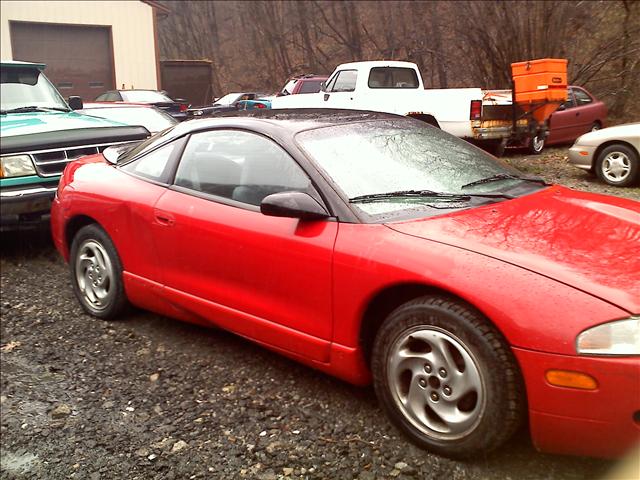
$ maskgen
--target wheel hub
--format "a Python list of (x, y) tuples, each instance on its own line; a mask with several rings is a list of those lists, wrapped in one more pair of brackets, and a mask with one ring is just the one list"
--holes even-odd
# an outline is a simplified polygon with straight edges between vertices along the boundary
[(388, 362), (388, 378), (395, 403), (406, 418), (423, 433), (436, 438), (450, 440), (464, 436), (475, 428), (482, 416), (485, 406), (484, 380), (474, 356), (457, 337), (437, 327), (421, 327), (401, 335), (392, 346)]
[(631, 163), (627, 155), (621, 152), (612, 152), (606, 156), (602, 164), (602, 171), (604, 176), (609, 180), (613, 182), (621, 182), (629, 175), (631, 168)]
[(98, 242), (94, 240), (86, 240), (79, 247), (75, 263), (75, 273), (77, 285), (83, 301), (92, 308), (96, 310), (102, 310), (107, 307), (113, 294), (112, 284), (113, 274), (113, 267), (110, 258), (103, 246)]

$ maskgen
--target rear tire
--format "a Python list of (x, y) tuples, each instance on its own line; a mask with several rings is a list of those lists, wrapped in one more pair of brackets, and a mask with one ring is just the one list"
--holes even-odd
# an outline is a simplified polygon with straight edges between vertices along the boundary
[(537, 135), (531, 138), (530, 137), (528, 148), (529, 153), (537, 155), (542, 153), (545, 145), (545, 138)]
[(74, 237), (71, 246), (69, 263), (73, 288), (75, 294), (83, 309), (91, 315), (106, 320), (115, 319), (125, 311), (129, 305), (124, 289), (122, 278), (122, 264), (112, 241), (103, 229), (94, 223), (80, 229)]
[(404, 304), (392, 312), (377, 332), (372, 353), (372, 370), (375, 390), (381, 404), (390, 418), (414, 443), (435, 453), (454, 458), (462, 458), (497, 448), (512, 436), (522, 421), (525, 409), (522, 381), (517, 364), (509, 347), (499, 332), (476, 309), (460, 301), (439, 295), (429, 295)]

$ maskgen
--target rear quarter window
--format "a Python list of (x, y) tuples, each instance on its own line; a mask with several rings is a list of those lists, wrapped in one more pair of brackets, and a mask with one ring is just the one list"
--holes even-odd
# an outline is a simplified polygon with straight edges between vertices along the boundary
[(386, 89), (405, 88), (414, 89), (419, 87), (419, 83), (416, 71), (412, 68), (392, 67), (375, 67), (371, 69), (369, 76), (368, 83), (369, 88), (382, 88)]
[(321, 90), (322, 80), (309, 80), (307, 81), (303, 81), (300, 88), (298, 93), (301, 94), (312, 93), (316, 93)]

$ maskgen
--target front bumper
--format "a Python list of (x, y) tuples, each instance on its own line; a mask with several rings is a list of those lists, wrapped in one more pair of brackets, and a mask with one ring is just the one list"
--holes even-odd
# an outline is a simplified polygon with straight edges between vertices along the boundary
[(29, 184), (28, 185), (4, 187), (0, 188), (0, 230), (8, 230), (28, 228), (37, 228), (49, 219), (51, 204), (57, 188), (57, 182), (55, 183)]
[[(533, 442), (537, 449), (553, 453), (613, 458), (620, 457), (640, 442), (640, 357), (620, 358), (558, 355), (513, 348), (523, 374), (527, 391), (530, 427)], [(552, 369), (569, 370), (588, 374), (597, 380), (598, 386), (596, 390), (581, 390), (550, 385), (545, 379), (545, 373)]]
[(588, 146), (584, 146), (575, 144), (569, 150), (569, 154), (568, 154), (570, 163), (579, 168), (586, 170), (591, 170), (593, 165), (594, 154), (597, 147)]

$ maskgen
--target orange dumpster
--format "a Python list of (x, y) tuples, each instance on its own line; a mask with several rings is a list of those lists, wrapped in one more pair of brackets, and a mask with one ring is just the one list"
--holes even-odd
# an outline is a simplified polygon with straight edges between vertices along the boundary
[(531, 112), (532, 116), (541, 124), (567, 99), (567, 59), (539, 59), (530, 61), (511, 63), (515, 94), (515, 102), (526, 112)]

